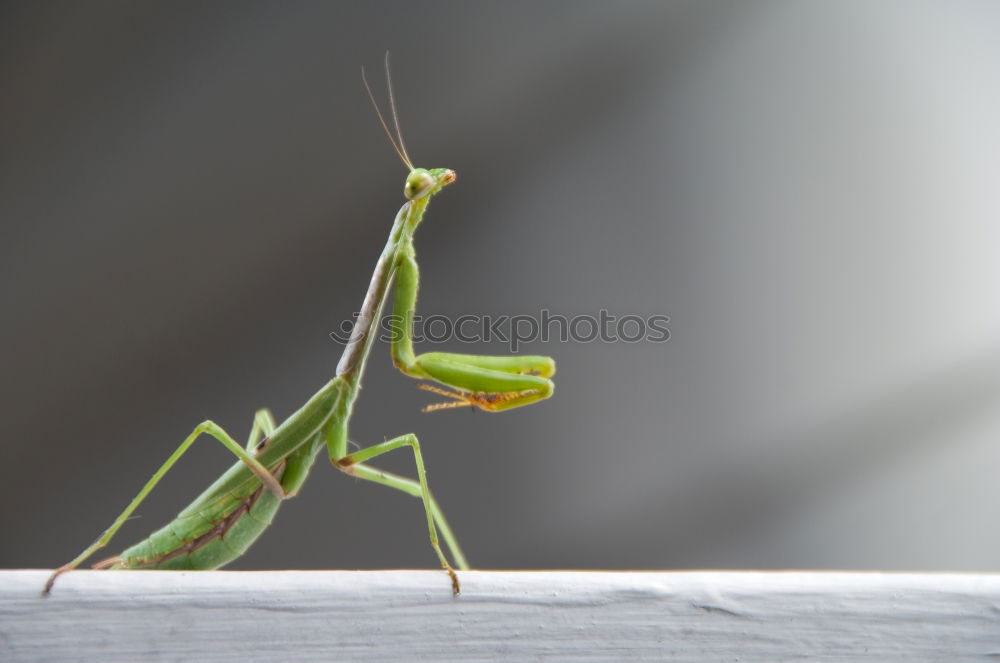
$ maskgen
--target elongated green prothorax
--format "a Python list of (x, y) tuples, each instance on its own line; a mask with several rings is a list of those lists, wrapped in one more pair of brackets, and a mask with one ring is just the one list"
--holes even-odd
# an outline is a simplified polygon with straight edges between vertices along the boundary
[[(49, 593), (58, 575), (75, 568), (107, 544), (169, 470), (203, 433), (219, 441), (239, 459), (166, 526), (115, 556), (94, 565), (98, 569), (215, 569), (242, 555), (269, 525), (282, 501), (297, 494), (321, 450), (325, 449), (333, 466), (350, 475), (394, 488), (421, 500), (433, 550), (450, 577), (454, 593), (460, 591), (459, 579), (438, 540), (443, 537), (455, 566), (462, 570), (470, 568), (439, 506), (429, 491), (419, 440), (408, 433), (348, 454), (348, 425), (381, 314), (394, 280), (393, 310), (395, 325), (391, 347), (393, 362), (405, 375), (434, 382), (420, 387), (448, 398), (447, 402), (426, 406), (424, 412), (467, 406), (493, 412), (515, 408), (548, 398), (553, 392), (554, 360), (543, 356), (487, 356), (433, 352), (415, 355), (412, 328), (420, 278), (412, 239), (431, 197), (456, 179), (455, 172), (447, 168), (425, 169), (413, 167), (402, 140), (386, 55), (387, 84), (396, 136), (391, 133), (363, 75), (364, 84), (391, 143), (409, 170), (404, 187), (406, 201), (398, 211), (385, 246), (378, 259), (353, 331), (337, 366), (336, 374), (278, 426), (268, 409), (257, 411), (247, 444), (243, 447), (213, 420), (200, 423), (152, 476), (134, 499), (93, 544), (50, 576), (43, 593)], [(414, 456), (416, 479), (399, 476), (369, 465), (367, 461), (397, 448), (410, 448)]]

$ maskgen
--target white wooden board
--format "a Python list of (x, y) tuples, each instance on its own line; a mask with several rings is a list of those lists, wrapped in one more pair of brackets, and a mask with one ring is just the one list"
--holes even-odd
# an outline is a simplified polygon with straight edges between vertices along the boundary
[(427, 661), (777, 661), (803, 659), (814, 661), (1000, 661), (1000, 575), (812, 572), (463, 572), (463, 595), (453, 598), (446, 575), (439, 571), (127, 572), (80, 571), (62, 576), (48, 599), (38, 595), (47, 575), (41, 571), (0, 571), (0, 661)]

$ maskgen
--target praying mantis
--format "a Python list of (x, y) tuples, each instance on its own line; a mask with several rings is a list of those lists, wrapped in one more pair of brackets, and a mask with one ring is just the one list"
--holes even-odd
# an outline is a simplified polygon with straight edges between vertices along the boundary
[[(467, 406), (495, 413), (537, 402), (553, 395), (555, 364), (551, 357), (529, 355), (493, 356), (431, 352), (415, 355), (412, 328), (420, 277), (412, 240), (431, 198), (457, 179), (454, 170), (414, 168), (403, 141), (386, 54), (386, 80), (395, 135), (390, 130), (362, 70), (362, 79), (381, 125), (408, 172), (403, 191), (406, 200), (397, 213), (334, 377), (279, 425), (267, 409), (256, 412), (248, 442), (244, 447), (212, 420), (203, 421), (164, 462), (125, 509), (92, 545), (49, 576), (42, 593), (47, 596), (59, 575), (76, 568), (107, 544), (163, 477), (203, 434), (218, 441), (239, 460), (164, 527), (117, 555), (93, 565), (102, 569), (216, 569), (241, 556), (271, 523), (280, 504), (298, 493), (320, 451), (325, 448), (333, 466), (346, 474), (393, 488), (422, 500), (432, 547), (456, 594), (461, 590), (456, 568), (466, 571), (470, 567), (441, 509), (428, 487), (420, 443), (412, 432), (348, 453), (348, 425), (382, 312), (394, 282), (391, 354), (394, 365), (405, 375), (438, 384), (422, 383), (419, 387), (451, 399), (425, 408), (424, 412)], [(388, 452), (408, 447), (412, 450), (417, 478), (404, 477), (375, 468), (367, 462)], [(452, 562), (443, 552), (438, 536), (445, 540)]]

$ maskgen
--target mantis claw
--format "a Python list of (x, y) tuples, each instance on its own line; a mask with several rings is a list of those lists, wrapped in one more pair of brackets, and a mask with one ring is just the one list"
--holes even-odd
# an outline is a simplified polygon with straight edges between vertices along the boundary
[(485, 411), (497, 411), (500, 404), (506, 403), (512, 400), (540, 394), (540, 390), (530, 389), (500, 393), (480, 392), (467, 392), (451, 391), (423, 383), (417, 388), (454, 399), (454, 401), (430, 404), (420, 410), (425, 413), (446, 409), (469, 406), (477, 407)]

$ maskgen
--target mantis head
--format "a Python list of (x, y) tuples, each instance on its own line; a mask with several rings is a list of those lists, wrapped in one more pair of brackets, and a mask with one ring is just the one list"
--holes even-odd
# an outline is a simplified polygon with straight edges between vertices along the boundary
[(413, 168), (406, 179), (404, 187), (404, 195), (409, 200), (416, 200), (436, 193), (445, 186), (455, 181), (457, 175), (453, 170), (445, 168), (433, 169)]
[(361, 71), (363, 83), (381, 125), (394, 149), (405, 166), (410, 170), (404, 186), (404, 196), (412, 202), (435, 194), (445, 186), (455, 181), (456, 175), (454, 171), (446, 168), (430, 169), (414, 168), (404, 143), (393, 91), (389, 63), (389, 53), (386, 52), (385, 62), (386, 82), (392, 119), (395, 130), (395, 137), (386, 121), (368, 83), (363, 66)]

